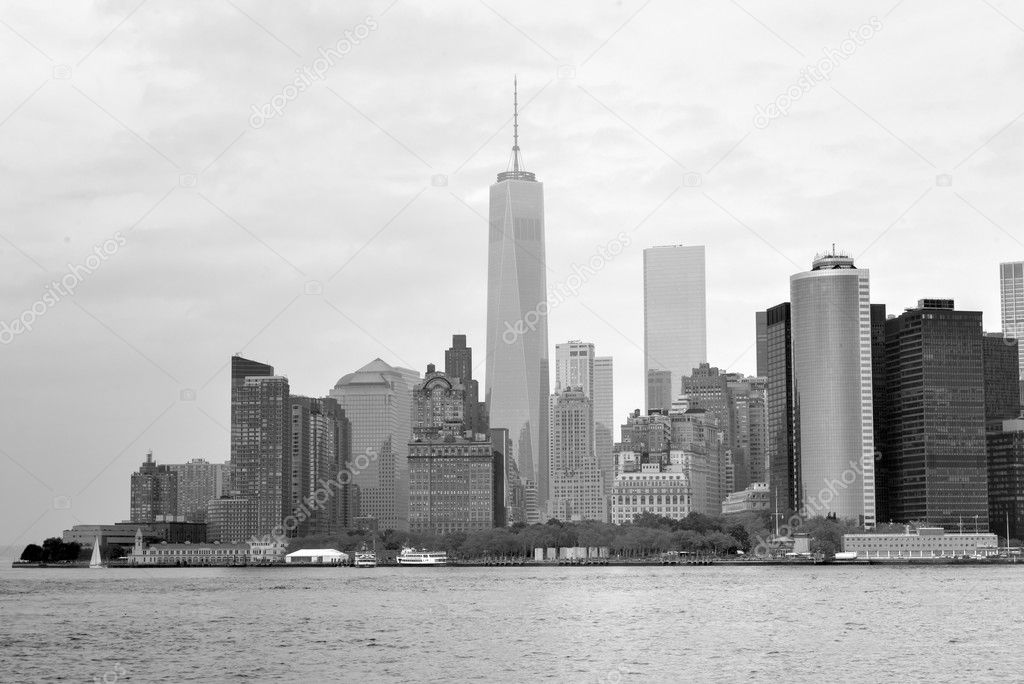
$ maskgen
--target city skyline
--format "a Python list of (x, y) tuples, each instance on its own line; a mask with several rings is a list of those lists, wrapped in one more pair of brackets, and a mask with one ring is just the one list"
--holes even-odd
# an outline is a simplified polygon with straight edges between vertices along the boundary
[[(634, 239), (550, 315), (549, 340), (586, 338), (615, 360), (615, 425), (631, 408), (643, 408), (640, 296), (642, 247), (678, 243), (707, 245), (709, 363), (730, 371), (754, 373), (752, 315), (788, 298), (788, 277), (834, 240), (872, 272), (872, 299), (898, 308), (933, 295), (985, 313), (985, 330), (999, 330), (998, 263), (1024, 256), (1014, 229), (1023, 220), (1012, 198), (1021, 178), (1013, 148), (1021, 133), (1013, 87), (1019, 31), (989, 7), (929, 8), (879, 3), (827, 13), (818, 8), (751, 9), (764, 26), (733, 5), (688, 11), (637, 4), (603, 8), (580, 20), (569, 10), (518, 6), (505, 17), (532, 37), (535, 45), (483, 5), (464, 15), (451, 7), (371, 6), (376, 27), (319, 86), (303, 94), (258, 129), (249, 125), (250, 106), (268, 101), (325, 47), (366, 17), (331, 7), (309, 21), (256, 4), (245, 11), (302, 56), (298, 57), (229, 5), (203, 13), (175, 7), (168, 22), (148, 4), (120, 26), (129, 10), (74, 8), (58, 18), (12, 8), (3, 19), (17, 31), (3, 49), (28, 68), (11, 72), (0, 138), (10, 148), (9, 222), (2, 254), (11, 285), (3, 291), (4, 321), (12, 321), (73, 266), (79, 286), (1, 350), (6, 378), (2, 508), (6, 544), (81, 520), (121, 519), (128, 506), (122, 482), (149, 448), (167, 462), (225, 461), (229, 443), (226, 359), (233, 352), (274, 363), (298, 395), (323, 396), (337, 378), (375, 356), (410, 369), (443, 362), (437, 350), (456, 329), (484, 348), (483, 293), (487, 186), (507, 156), (509, 82), (517, 72), (530, 136), (528, 167), (544, 170), (550, 291), (562, 284), (622, 230)], [(752, 122), (758, 104), (773, 101), (812, 61), (874, 15), (884, 27), (782, 116), (760, 129)], [(406, 49), (425, 50), (423, 25), (445, 30), (465, 25), (489, 45), (464, 44), (429, 67), (410, 63)], [(247, 68), (211, 72), (202, 43), (182, 39), (205, 24), (216, 27)], [(27, 407), (52, 402), (73, 424), (57, 432)], [(143, 98), (133, 64), (137, 54), (151, 55), (155, 89)], [(928, 107), (905, 102), (911, 72), (927, 80)], [(441, 300), (453, 306), (409, 335), (408, 323)], [(1009, 67), (1003, 72), (976, 65), (975, 42)], [(464, 257), (448, 276), (427, 256), (442, 251)], [(951, 25), (966, 39), (952, 46), (928, 42)], [(397, 85), (384, 97), (375, 85), (385, 66)], [(198, 91), (178, 85), (199, 73), (212, 80)], [(743, 51), (751, 45), (760, 52), (755, 69)]]

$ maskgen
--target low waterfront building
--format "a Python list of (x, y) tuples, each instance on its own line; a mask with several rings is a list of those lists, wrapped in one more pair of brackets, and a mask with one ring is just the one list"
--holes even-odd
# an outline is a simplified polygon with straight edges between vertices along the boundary
[(771, 510), (771, 503), (769, 499), (769, 488), (767, 483), (755, 482), (742, 491), (730, 493), (722, 503), (722, 513), (727, 515), (755, 511)]
[(950, 533), (939, 527), (922, 527), (912, 530), (908, 527), (905, 533), (888, 533), (846, 534), (843, 538), (843, 551), (848, 552), (856, 552), (860, 558), (931, 558), (977, 556), (989, 556), (998, 554), (997, 534), (991, 533)]
[(128, 556), (128, 564), (140, 566), (219, 566), (268, 564), (280, 562), (284, 554), (285, 549), (283, 545), (273, 541), (255, 541), (223, 544), (219, 543), (192, 543), (172, 544), (164, 542), (148, 545), (144, 542), (142, 530), (140, 526), (136, 531), (132, 551)]
[(292, 564), (321, 565), (344, 565), (349, 563), (349, 555), (335, 549), (301, 549), (285, 555), (285, 564)]
[(141, 524), (132, 522), (123, 522), (111, 524), (86, 524), (74, 525), (71, 529), (63, 531), (62, 540), (66, 543), (76, 542), (86, 546), (91, 546), (96, 537), (100, 537), (103, 543), (131, 547), (134, 542), (136, 530), (141, 529), (145, 540), (150, 543), (165, 541), (169, 543), (201, 543), (207, 541), (206, 525), (202, 523), (188, 523), (177, 520), (165, 520), (161, 518), (155, 522)]

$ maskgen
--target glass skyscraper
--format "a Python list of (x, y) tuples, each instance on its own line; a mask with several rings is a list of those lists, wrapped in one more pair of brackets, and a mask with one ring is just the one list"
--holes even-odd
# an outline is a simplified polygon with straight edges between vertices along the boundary
[[(1000, 263), (1000, 284), (1002, 331), (1005, 336), (1019, 340), (1024, 340), (1024, 261)], [(1018, 351), (1019, 368), (1024, 378), (1024, 344), (1020, 344)], [(1024, 383), (1022, 383), (1020, 394), (1024, 400)]]
[(833, 251), (814, 258), (812, 270), (791, 276), (791, 319), (794, 407), (799, 448), (800, 497), (802, 506), (810, 516), (834, 513), (840, 518), (861, 519), (868, 528), (875, 525), (874, 431), (872, 390), (871, 313), (868, 270), (855, 268), (853, 258)]
[[(673, 398), (681, 391), (681, 378), (707, 359), (705, 255), (705, 246), (675, 246), (648, 247), (643, 253), (644, 291), (644, 381), (648, 391), (644, 401), (648, 409), (669, 409)], [(649, 371), (658, 369), (671, 372), (669, 401), (662, 406), (650, 396)]]
[(884, 415), (886, 493), (889, 497), (888, 515), (896, 522), (924, 521), (952, 532), (961, 531), (963, 523), (984, 531), (988, 529), (988, 498), (985, 424), (986, 404), (981, 311), (955, 311), (953, 300), (921, 300), (917, 307), (885, 322), (886, 409)]
[(595, 357), (594, 364), (593, 393), (593, 410), (594, 414), (596, 453), (606, 492), (611, 492), (614, 476), (614, 412), (613, 357)]
[(393, 367), (378, 358), (360, 369), (341, 378), (330, 392), (350, 422), (351, 434), (351, 451), (350, 466), (354, 488), (353, 496), (359, 501), (358, 516), (375, 518), (379, 529), (408, 529), (408, 447), (412, 434), (412, 391), (419, 379), (419, 372)]
[(521, 168), (516, 117), (514, 143), (510, 170), (498, 174), (496, 183), (490, 185), (488, 278), (486, 384), (485, 398), (492, 428), (507, 428), (513, 443), (513, 455), (521, 477), (536, 485), (538, 509), (544, 510), (548, 499), (548, 416), (549, 378), (545, 241), (543, 186), (532, 173)]

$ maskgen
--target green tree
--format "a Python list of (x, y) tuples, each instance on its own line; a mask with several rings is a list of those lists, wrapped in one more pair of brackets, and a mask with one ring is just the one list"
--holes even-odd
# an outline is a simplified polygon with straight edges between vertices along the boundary
[(43, 558), (44, 548), (36, 544), (28, 544), (23, 551), (19, 560), (31, 562), (40, 562)]

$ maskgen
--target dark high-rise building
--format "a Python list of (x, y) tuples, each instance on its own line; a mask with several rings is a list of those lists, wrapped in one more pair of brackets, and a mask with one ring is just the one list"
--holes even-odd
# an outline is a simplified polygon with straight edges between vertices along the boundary
[(952, 300), (926, 299), (886, 323), (885, 366), (885, 424), (887, 489), (892, 520), (899, 522), (921, 521), (958, 532), (963, 524), (988, 530), (988, 509), (982, 319), (982, 312), (956, 311)]
[(886, 399), (885, 382), (885, 336), (886, 306), (882, 304), (870, 304), (871, 338), (873, 419), (875, 454), (875, 483), (876, 521), (887, 522), (891, 520), (891, 498), (888, 489), (887, 457), (885, 445), (885, 403)]
[(985, 335), (983, 342), (985, 389), (986, 441), (987, 445), (989, 522), (992, 532), (1019, 540), (1024, 538), (1024, 420), (1020, 419), (1021, 406), (1019, 392), (1019, 361), (1018, 340), (995, 333)]
[(291, 463), (291, 419), (289, 383), (286, 378), (273, 375), (273, 367), (236, 356), (232, 359), (231, 425), (231, 456), (233, 487), (251, 510), (245, 517), (247, 526), (246, 535), (260, 537), (271, 535), (282, 528), (291, 509), (285, 475)]
[(777, 504), (780, 512), (797, 511), (800, 506), (800, 478), (798, 452), (798, 437), (793, 389), (793, 371), (790, 304), (786, 302), (766, 310), (766, 358), (768, 433), (768, 477), (773, 507)]
[(996, 421), (1018, 419), (1021, 414), (1021, 402), (1018, 390), (1019, 382), (1019, 341), (999, 333), (985, 333), (982, 342), (985, 394), (985, 421)]
[(452, 339), (452, 346), (445, 351), (445, 365), (444, 372), (447, 376), (458, 379), (463, 386), (465, 398), (464, 416), (467, 429), (483, 434), (488, 433), (488, 420), (486, 404), (479, 400), (479, 382), (473, 378), (472, 367), (472, 348), (467, 346), (466, 335), (462, 334), (453, 334)]
[(453, 334), (451, 347), (445, 351), (445, 373), (450, 376), (459, 379), (464, 385), (472, 379), (472, 349), (467, 346), (466, 334)]
[(177, 516), (177, 475), (166, 465), (158, 465), (154, 462), (152, 451), (148, 451), (145, 462), (141, 465), (139, 471), (131, 475), (131, 501), (130, 518), (131, 522), (154, 523), (158, 517)]
[[(517, 99), (514, 105), (514, 142), (509, 169), (498, 174), (496, 183), (490, 186), (489, 225), (486, 383), (485, 399), (491, 426), (509, 429), (517, 467), (524, 478), (536, 484), (537, 505), (544, 510), (548, 497), (548, 420), (549, 374), (544, 204), (543, 187), (534, 174), (523, 168), (518, 141)], [(539, 517), (539, 511), (533, 511), (531, 517)]]
[(349, 460), (349, 423), (335, 399), (292, 396), (290, 400), (291, 408), (291, 452), (288, 487), (288, 499), (294, 522), (290, 521), (289, 537), (324, 536), (335, 534), (345, 526), (348, 510), (348, 479), (340, 476)]

